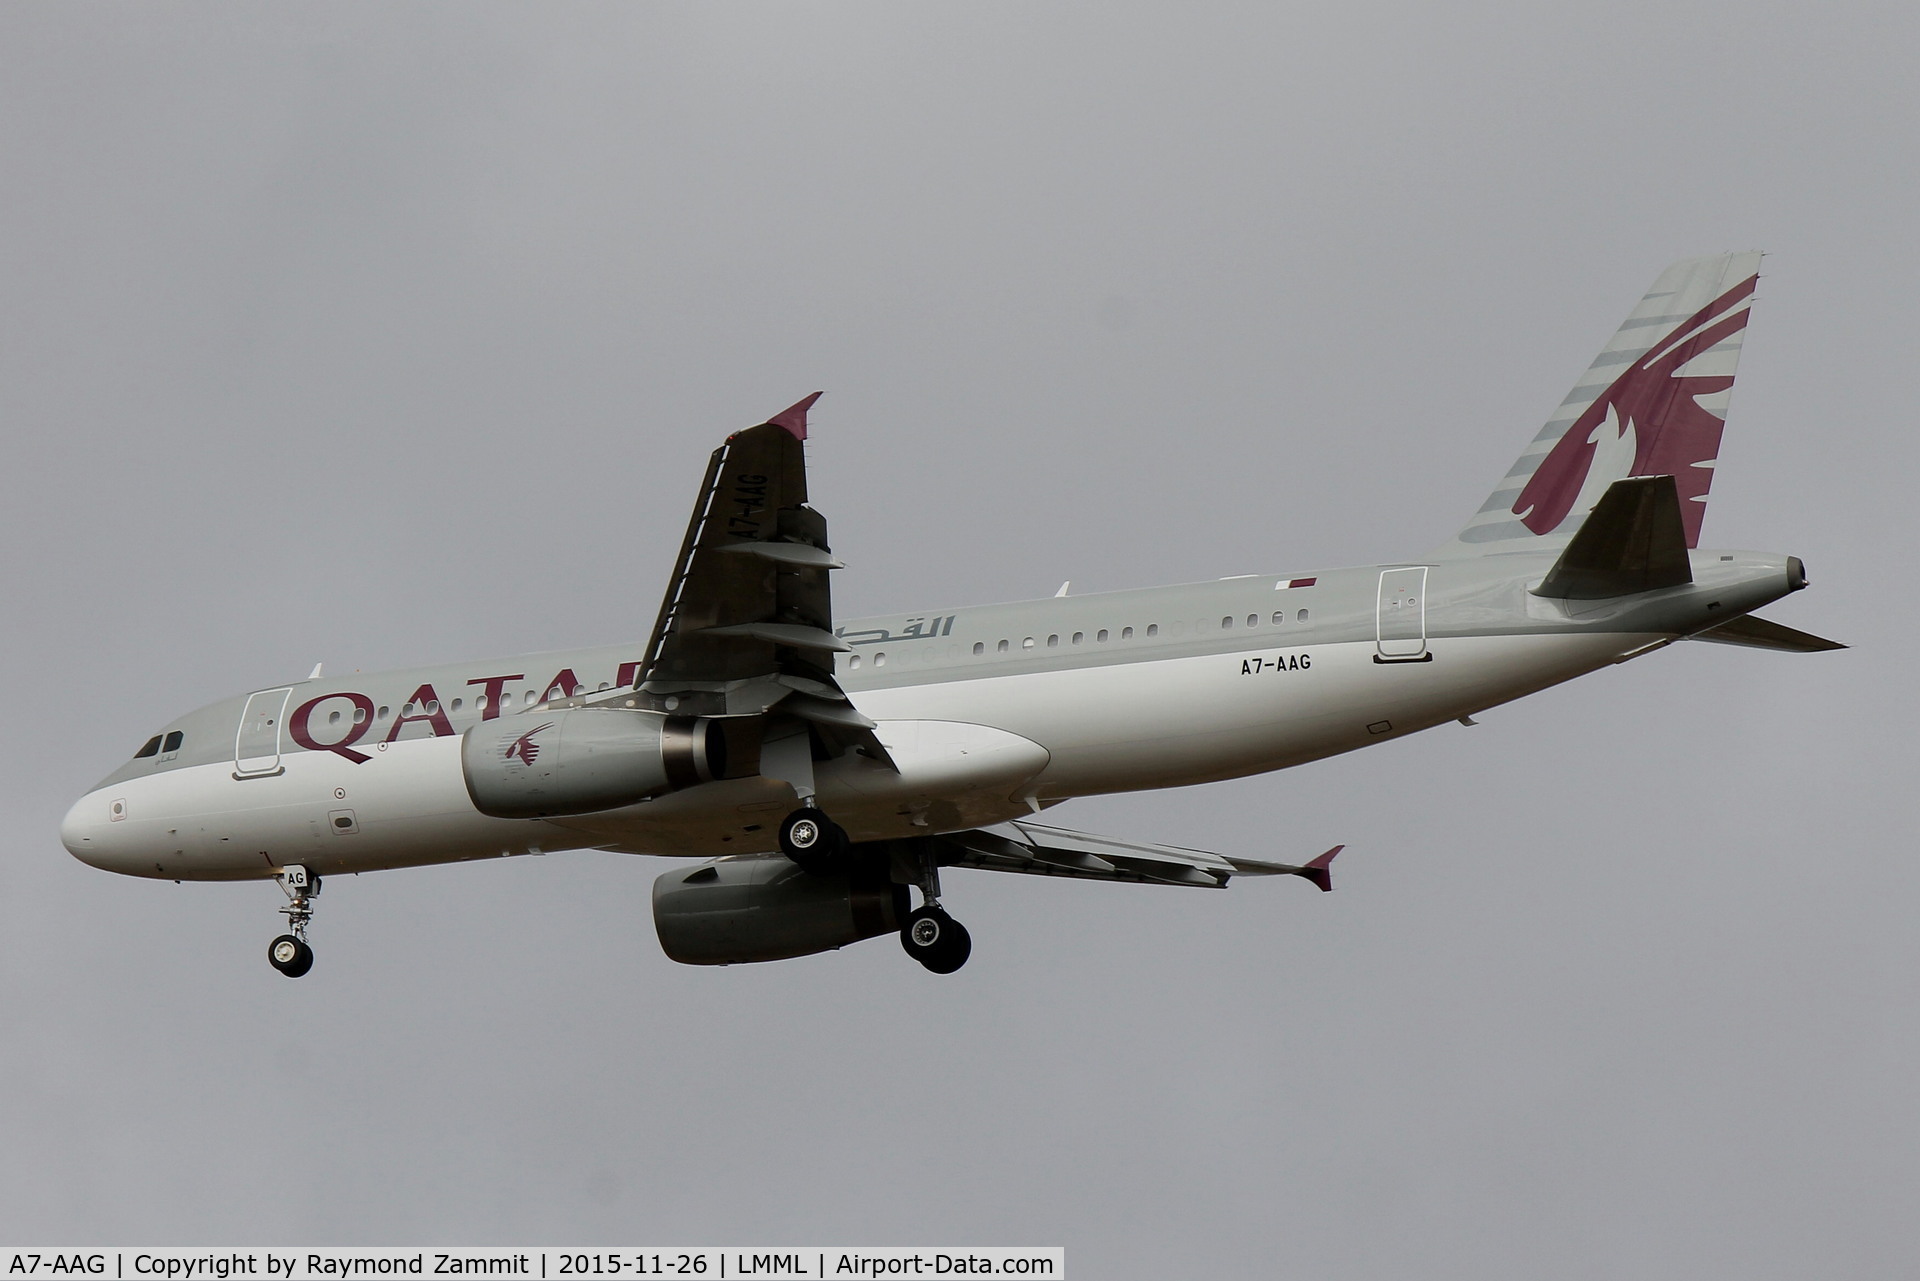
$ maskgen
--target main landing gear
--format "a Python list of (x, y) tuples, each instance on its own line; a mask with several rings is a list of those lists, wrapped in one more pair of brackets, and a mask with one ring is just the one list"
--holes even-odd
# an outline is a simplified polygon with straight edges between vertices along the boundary
[(846, 831), (815, 806), (807, 805), (788, 814), (780, 825), (779, 840), (781, 852), (808, 873), (823, 876), (845, 871), (850, 859), (851, 843)]
[(275, 938), (269, 946), (269, 962), (287, 977), (296, 978), (310, 972), (315, 955), (304, 937), (313, 913), (312, 901), (321, 892), (321, 879), (302, 865), (288, 865), (275, 877), (288, 899), (288, 905), (279, 911), (288, 918), (290, 931)]
[[(950, 974), (961, 968), (971, 956), (971, 939), (968, 930), (941, 907), (938, 868), (931, 855), (922, 849), (906, 856), (910, 863), (894, 862), (894, 875), (903, 880), (909, 874), (922, 893), (923, 905), (908, 915), (899, 932), (903, 949), (926, 969), (937, 974)], [(806, 872), (821, 878), (853, 872), (855, 860), (852, 843), (846, 831), (810, 802), (788, 814), (779, 827), (780, 852)], [(911, 847), (925, 843), (901, 842), (899, 846)]]
[(940, 906), (938, 871), (930, 857), (922, 856), (919, 885), (923, 898), (923, 905), (908, 917), (900, 932), (903, 949), (930, 972), (943, 975), (955, 972), (965, 964), (971, 953), (970, 933)]

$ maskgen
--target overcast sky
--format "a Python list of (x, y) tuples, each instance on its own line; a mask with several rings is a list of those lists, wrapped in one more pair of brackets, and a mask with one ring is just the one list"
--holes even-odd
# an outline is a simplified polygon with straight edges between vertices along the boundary
[[(1906, 565), (1915, 558), (1916, 26), (1910, 4), (992, 5), (8, 5), (0, 8), (0, 415), (10, 728), (0, 749), (0, 1242), (158, 1244), (1062, 1244), (1074, 1277), (1911, 1277), (1920, 1266), (1919, 932)], [(775, 966), (689, 969), (659, 954), (647, 894), (664, 862), (592, 852), (338, 879), (319, 907), (314, 974), (292, 984), (267, 967), (277, 888), (131, 881), (75, 863), (55, 834), (65, 807), (179, 711), (293, 677), (643, 638), (710, 449), (815, 388), (812, 496), (831, 523), (842, 615), (1418, 557), (1465, 521), (1661, 267), (1679, 256), (1769, 250), (1704, 541), (1802, 555), (1815, 585), (1766, 613), (1856, 647), (1808, 657), (1687, 644), (1450, 727), (1270, 778), (1064, 806), (1057, 822), (1266, 859), (1347, 845), (1335, 894), (1264, 881), (1217, 893), (952, 873), (946, 899), (976, 940), (960, 975), (928, 976), (887, 939)]]

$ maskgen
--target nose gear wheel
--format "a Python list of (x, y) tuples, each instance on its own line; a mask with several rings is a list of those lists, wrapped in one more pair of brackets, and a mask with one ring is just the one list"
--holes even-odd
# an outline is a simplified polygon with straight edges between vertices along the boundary
[(304, 935), (314, 913), (313, 901), (321, 891), (321, 878), (302, 865), (288, 865), (277, 874), (276, 878), (289, 903), (279, 911), (288, 918), (289, 932), (276, 937), (269, 945), (269, 963), (287, 977), (298, 978), (308, 973), (313, 966), (314, 954)]
[(314, 957), (311, 947), (304, 941), (290, 934), (284, 934), (274, 939), (269, 948), (269, 962), (285, 976), (296, 978), (304, 975), (311, 969)]

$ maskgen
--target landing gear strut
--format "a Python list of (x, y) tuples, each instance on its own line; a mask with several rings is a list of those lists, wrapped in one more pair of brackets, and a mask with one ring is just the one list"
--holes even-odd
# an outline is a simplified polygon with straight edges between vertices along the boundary
[(923, 905), (908, 917), (900, 932), (903, 949), (929, 971), (938, 974), (952, 974), (965, 964), (971, 953), (970, 933), (940, 906), (938, 871), (931, 858), (922, 856), (919, 885), (923, 898)]
[(290, 931), (275, 938), (269, 946), (269, 962), (287, 977), (295, 978), (305, 975), (313, 965), (314, 953), (304, 937), (314, 911), (312, 901), (321, 892), (321, 879), (302, 865), (288, 865), (275, 877), (288, 899), (288, 905), (279, 911), (288, 918)]
[(818, 808), (808, 805), (789, 813), (780, 825), (779, 838), (781, 852), (808, 873), (816, 875), (831, 875), (845, 869), (850, 853), (850, 841), (846, 832)]

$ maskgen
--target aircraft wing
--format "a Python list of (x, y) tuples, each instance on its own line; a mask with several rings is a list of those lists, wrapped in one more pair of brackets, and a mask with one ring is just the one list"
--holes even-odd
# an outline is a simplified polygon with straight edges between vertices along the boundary
[(1330, 864), (1344, 846), (1336, 846), (1305, 864), (1295, 865), (1228, 857), (1200, 850), (1105, 837), (1023, 821), (1017, 821), (933, 837), (945, 845), (943, 864), (992, 870), (1093, 879), (1223, 888), (1233, 876), (1300, 875), (1324, 890), (1331, 890)]
[(808, 505), (804, 455), (807, 411), (821, 393), (815, 393), (765, 423), (733, 434), (712, 456), (646, 652), (636, 690), (642, 706), (683, 715), (752, 716), (774, 711), (809, 723), (833, 756), (856, 744), (881, 761), (889, 758), (872, 733), (873, 723), (853, 707), (833, 676), (833, 654), (850, 648), (833, 633), (829, 571), (842, 566), (831, 554), (824, 517)]

